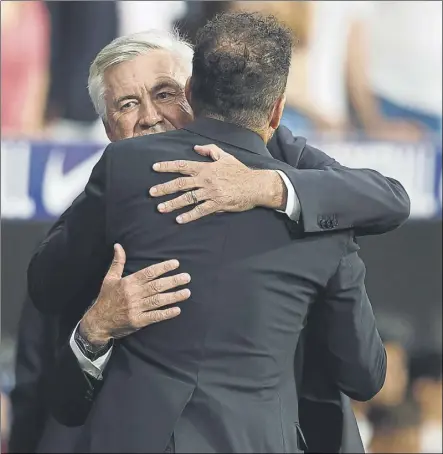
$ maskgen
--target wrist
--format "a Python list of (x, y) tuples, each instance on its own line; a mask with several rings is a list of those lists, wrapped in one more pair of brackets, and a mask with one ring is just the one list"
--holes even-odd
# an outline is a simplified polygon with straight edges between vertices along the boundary
[(257, 198), (256, 202), (256, 206), (260, 206), (276, 210), (284, 211), (286, 209), (287, 199), (287, 188), (277, 171), (273, 170), (256, 170), (257, 188), (256, 194)]
[(97, 348), (103, 347), (111, 341), (112, 337), (102, 329), (100, 327), (98, 323), (94, 322), (92, 314), (91, 316), (88, 311), (82, 319), (79, 324), (78, 329), (79, 334), (88, 342), (92, 345)]

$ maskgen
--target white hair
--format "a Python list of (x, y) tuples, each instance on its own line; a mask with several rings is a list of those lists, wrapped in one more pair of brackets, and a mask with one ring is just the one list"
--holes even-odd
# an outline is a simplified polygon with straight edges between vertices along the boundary
[(120, 37), (114, 40), (100, 51), (90, 66), (88, 82), (88, 89), (91, 100), (98, 115), (105, 120), (106, 114), (104, 75), (106, 70), (111, 67), (145, 54), (152, 50), (165, 50), (175, 54), (182, 62), (189, 75), (192, 73), (192, 64), (193, 50), (191, 45), (181, 38), (176, 30), (169, 32), (158, 30), (151, 30), (144, 32), (136, 33)]

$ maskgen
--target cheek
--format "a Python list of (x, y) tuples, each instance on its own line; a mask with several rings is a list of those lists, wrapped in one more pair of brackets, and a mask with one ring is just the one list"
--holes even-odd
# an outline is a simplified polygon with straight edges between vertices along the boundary
[(138, 122), (138, 115), (134, 112), (129, 112), (126, 114), (122, 115), (118, 118), (114, 120), (114, 133), (117, 137), (116, 136), (116, 140), (120, 140), (133, 137), (136, 126)]
[(163, 111), (163, 115), (165, 119), (175, 127), (173, 128), (179, 129), (181, 128), (193, 120), (193, 116), (192, 111), (188, 103), (179, 102), (164, 107)]

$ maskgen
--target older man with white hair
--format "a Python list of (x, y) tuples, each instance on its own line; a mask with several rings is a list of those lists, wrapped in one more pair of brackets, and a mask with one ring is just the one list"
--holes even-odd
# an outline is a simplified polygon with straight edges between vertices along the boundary
[[(275, 178), (275, 172), (257, 172), (252, 169), (245, 173), (243, 165), (233, 157), (212, 146), (197, 148), (197, 152), (213, 157), (217, 162), (204, 164), (188, 161), (161, 164), (160, 171), (189, 175), (151, 189), (152, 197), (190, 190), (177, 198), (159, 205), (158, 210), (165, 213), (195, 204), (192, 210), (177, 217), (177, 222), (186, 223), (217, 211), (244, 211), (260, 205), (269, 208), (281, 208), (294, 223), (302, 222), (305, 232), (337, 230), (359, 225), (366, 229), (364, 218), (373, 216), (388, 200), (388, 190), (383, 198), (377, 198), (378, 208), (371, 196), (385, 187), (393, 190), (389, 192), (391, 203), (401, 201), (404, 191), (397, 181), (383, 177), (375, 171), (345, 169), (318, 150), (307, 145), (303, 138), (294, 139), (285, 128), (277, 128), (276, 137), (268, 145), (273, 156), (307, 171), (294, 170), (294, 175), (286, 175), (278, 170), (279, 177)], [(91, 65), (89, 79), (89, 91), (91, 99), (102, 120), (109, 139), (113, 141), (180, 128), (193, 119), (193, 115), (185, 96), (185, 85), (192, 69), (192, 47), (175, 34), (156, 31), (149, 31), (116, 39), (102, 50)], [(71, 335), (71, 346), (81, 364), (94, 377), (99, 377), (112, 348), (107, 349), (107, 355), (101, 358), (101, 367), (95, 368), (96, 361), (85, 362), (83, 352), (91, 350), (90, 358), (97, 358), (105, 346), (97, 345), (97, 332), (111, 334), (112, 338), (121, 337), (122, 330), (126, 335), (138, 328), (131, 319), (115, 321), (114, 313), (135, 304), (122, 299), (113, 302), (110, 311), (108, 298), (100, 296), (94, 306), (86, 313), (78, 327), (76, 341)], [(372, 232), (388, 230), (403, 222), (399, 219), (390, 226), (372, 227)], [(357, 214), (356, 206), (364, 209), (365, 205), (375, 211)], [(275, 206), (275, 200), (285, 200), (284, 206)], [(360, 194), (364, 194), (369, 200), (360, 200)], [(354, 183), (358, 192), (349, 189)], [(407, 212), (407, 201), (403, 213)], [(353, 201), (354, 193), (359, 195)], [(343, 200), (348, 200), (345, 208)]]
[[(400, 184), (373, 171), (346, 169), (320, 151), (307, 145), (304, 138), (294, 138), (286, 128), (278, 128), (268, 147), (273, 156), (294, 166), (293, 174), (266, 172), (246, 174), (240, 171), (241, 165), (236, 159), (213, 147), (201, 147), (198, 152), (215, 158), (216, 162), (201, 163), (197, 170), (192, 162), (162, 164), (162, 170), (191, 175), (192, 181), (184, 176), (150, 191), (153, 196), (185, 191), (185, 195), (159, 206), (159, 211), (165, 212), (198, 203), (191, 212), (182, 214), (181, 221), (185, 223), (216, 211), (243, 211), (259, 205), (285, 211), (288, 215), (288, 222), (298, 223), (307, 233), (354, 227), (359, 234), (380, 233), (396, 228), (407, 218), (409, 211), (409, 199)], [(192, 112), (184, 94), (185, 83), (191, 72), (192, 48), (174, 34), (153, 31), (117, 38), (99, 53), (91, 66), (89, 81), (89, 92), (94, 105), (102, 120), (109, 139), (113, 141), (180, 128), (192, 119)], [(84, 410), (74, 416), (77, 424), (87, 414), (89, 404), (103, 379), (101, 374), (112, 351), (112, 345), (97, 343), (97, 333), (109, 334), (111, 338), (119, 338), (141, 328), (140, 324), (135, 322), (137, 315), (136, 307), (145, 313), (144, 326), (160, 319), (170, 318), (172, 314), (152, 308), (158, 294), (185, 283), (187, 278), (182, 275), (174, 282), (162, 287), (159, 273), (152, 269), (138, 280), (116, 274), (115, 268), (122, 265), (122, 256), (118, 255), (106, 278), (96, 302), (82, 318), (82, 313), (73, 314), (60, 324), (62, 342), (72, 333), (69, 343), (63, 349), (56, 369), (67, 367), (78, 375), (78, 389), (64, 390), (69, 406), (78, 401)], [(151, 293), (148, 299), (140, 297), (141, 289), (151, 285)], [(84, 300), (83, 311), (89, 307), (90, 301)], [(286, 201), (276, 207), (275, 200)], [(118, 317), (124, 313), (131, 317)], [(131, 289), (122, 293), (122, 288)], [(81, 318), (81, 323), (72, 331)]]

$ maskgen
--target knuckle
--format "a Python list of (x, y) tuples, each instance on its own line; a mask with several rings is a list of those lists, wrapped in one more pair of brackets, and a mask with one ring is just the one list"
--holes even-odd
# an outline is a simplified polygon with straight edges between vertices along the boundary
[(180, 177), (175, 181), (177, 182), (177, 186), (179, 189), (183, 189), (185, 187), (186, 183), (186, 182), (185, 178), (181, 177)]
[(150, 306), (154, 308), (160, 307), (161, 305), (161, 300), (159, 296), (159, 294), (154, 294), (150, 299)]
[(200, 216), (204, 214), (205, 210), (204, 205), (202, 204), (198, 205), (197, 204), (195, 208), (196, 209), (192, 210), (196, 212), (194, 213)]
[(152, 316), (152, 322), (155, 323), (163, 320), (164, 315), (163, 314), (164, 311), (155, 311), (154, 313), (153, 311), (151, 318)]
[(177, 275), (176, 275), (172, 277), (171, 281), (172, 287), (176, 287), (180, 285), (181, 284), (180, 280), (181, 281), (179, 276)]
[(172, 201), (171, 201), (173, 206), (175, 210), (180, 208), (184, 206), (186, 203), (186, 198), (183, 196), (179, 196), (181, 197), (178, 197)]
[(175, 312), (173, 309), (169, 308), (164, 310), (162, 316), (163, 320), (171, 318), (174, 316)]
[(184, 160), (179, 160), (178, 162), (178, 166), (183, 169), (187, 167), (187, 162)]
[(193, 198), (190, 190), (188, 193), (187, 191), (185, 195), (185, 199), (188, 204), (192, 204), (193, 202)]
[(146, 326), (146, 318), (144, 314), (140, 313), (141, 314), (138, 314), (135, 320), (133, 328), (134, 330), (138, 330)]
[(138, 326), (139, 318), (138, 314), (134, 311), (132, 310), (128, 310), (127, 315), (128, 324), (130, 328), (135, 328)]
[(144, 270), (144, 278), (148, 280), (153, 280), (156, 276), (156, 274), (154, 266), (150, 266)]
[(156, 294), (161, 292), (162, 290), (162, 286), (161, 281), (157, 280), (155, 280), (150, 283), (150, 288), (152, 292), (152, 293)]
[(115, 258), (112, 260), (111, 267), (116, 267), (120, 265), (120, 261), (117, 259)]
[(110, 285), (114, 280), (112, 276), (112, 275), (107, 274), (103, 280), (102, 287), (102, 288)]

